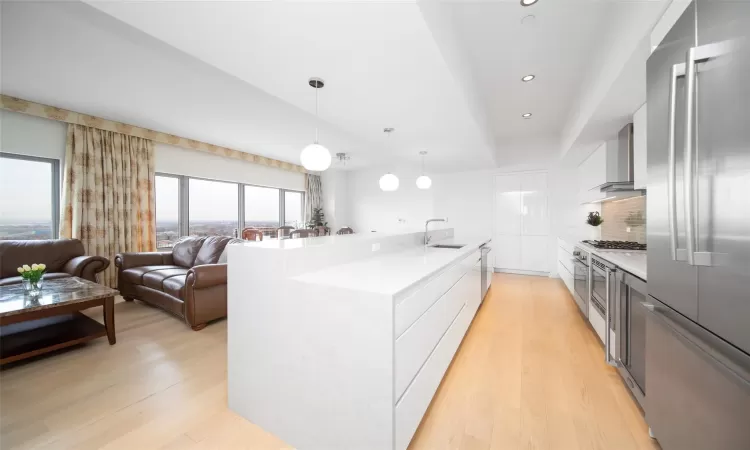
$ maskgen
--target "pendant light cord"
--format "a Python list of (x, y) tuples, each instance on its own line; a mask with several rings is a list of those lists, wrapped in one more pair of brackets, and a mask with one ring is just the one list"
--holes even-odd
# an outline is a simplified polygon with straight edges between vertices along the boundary
[(315, 144), (318, 144), (318, 131), (319, 125), (318, 104), (318, 94), (319, 86), (318, 88), (316, 84), (315, 90), (316, 94), (315, 104), (316, 108), (315, 110), (316, 114), (315, 140)]

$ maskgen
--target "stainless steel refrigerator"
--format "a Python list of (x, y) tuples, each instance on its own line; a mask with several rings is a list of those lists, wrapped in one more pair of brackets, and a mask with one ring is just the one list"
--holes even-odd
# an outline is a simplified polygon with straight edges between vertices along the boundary
[(750, 449), (750, 0), (694, 0), (651, 56), (647, 65), (648, 101), (648, 291), (649, 295), (646, 346), (645, 414), (647, 422), (664, 450)]

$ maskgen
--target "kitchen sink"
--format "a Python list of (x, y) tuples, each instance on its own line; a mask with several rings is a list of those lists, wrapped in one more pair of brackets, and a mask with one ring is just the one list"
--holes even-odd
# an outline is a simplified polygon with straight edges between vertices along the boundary
[(466, 245), (464, 244), (438, 244), (431, 246), (432, 248), (453, 249), (458, 249), (462, 248)]

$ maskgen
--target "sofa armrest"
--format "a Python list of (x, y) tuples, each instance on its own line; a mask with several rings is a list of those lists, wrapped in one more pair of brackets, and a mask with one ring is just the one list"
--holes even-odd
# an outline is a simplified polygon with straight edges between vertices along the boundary
[(188, 272), (186, 278), (186, 286), (195, 289), (202, 289), (227, 283), (227, 264), (209, 264), (205, 265), (200, 265), (192, 267)]
[(121, 270), (130, 269), (128, 268), (152, 265), (173, 265), (172, 255), (171, 250), (167, 252), (140, 252), (120, 253), (115, 256), (115, 265)]
[(106, 269), (110, 263), (108, 259), (100, 256), (78, 256), (68, 261), (64, 266), (62, 270), (70, 275), (79, 277), (96, 282), (96, 274)]

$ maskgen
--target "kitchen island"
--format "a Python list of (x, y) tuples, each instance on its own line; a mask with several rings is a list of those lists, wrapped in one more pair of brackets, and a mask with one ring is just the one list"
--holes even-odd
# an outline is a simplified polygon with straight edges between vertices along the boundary
[[(430, 231), (431, 246), (424, 246), (424, 232), (393, 234), (373, 233), (279, 241), (250, 242), (232, 246), (229, 251), (228, 284), (228, 394), (229, 408), (299, 449), (406, 449), (482, 300), (481, 248), (490, 238), (468, 239), (453, 243), (453, 229)], [(461, 248), (435, 248), (436, 244)]]

